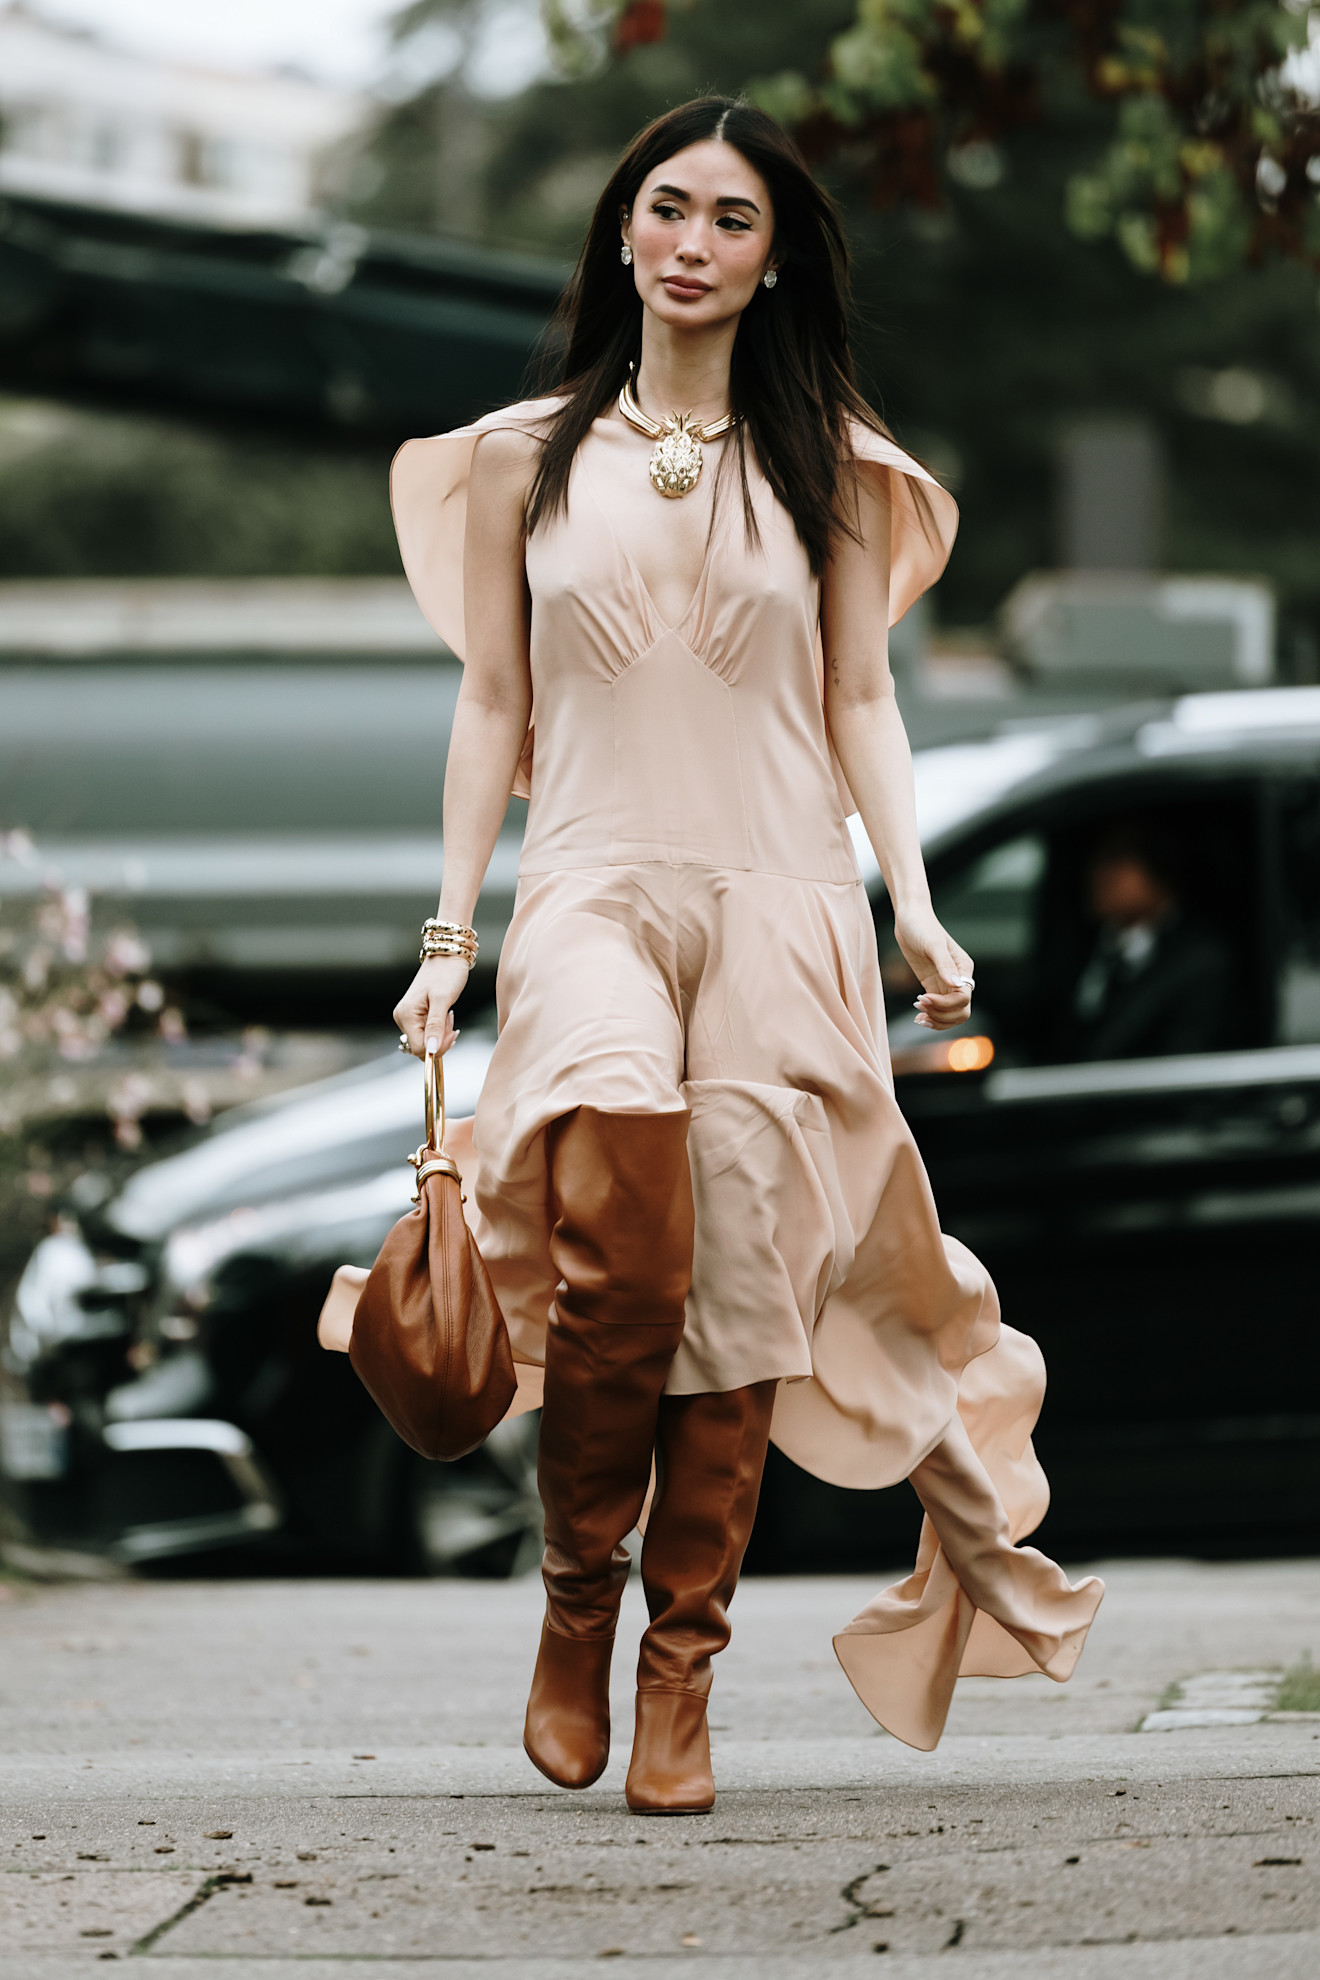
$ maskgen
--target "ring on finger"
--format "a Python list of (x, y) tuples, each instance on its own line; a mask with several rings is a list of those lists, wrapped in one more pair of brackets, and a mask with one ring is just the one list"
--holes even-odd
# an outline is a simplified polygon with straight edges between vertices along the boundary
[(411, 1052), (410, 1044), (406, 1034), (400, 1033), (396, 1050), (403, 1052)]

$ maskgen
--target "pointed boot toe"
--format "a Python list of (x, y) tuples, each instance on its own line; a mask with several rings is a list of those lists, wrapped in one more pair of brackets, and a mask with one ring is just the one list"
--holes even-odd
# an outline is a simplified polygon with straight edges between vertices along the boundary
[(628, 1806), (635, 1813), (674, 1814), (706, 1812), (715, 1804), (715, 1791), (710, 1756), (705, 1697), (688, 1692), (638, 1691), (636, 1705), (636, 1732), (625, 1792)]
[(556, 1785), (568, 1789), (588, 1788), (602, 1775), (608, 1760), (610, 1743), (609, 1680), (613, 1638), (567, 1637), (544, 1625), (525, 1721), (523, 1748), (537, 1769)]

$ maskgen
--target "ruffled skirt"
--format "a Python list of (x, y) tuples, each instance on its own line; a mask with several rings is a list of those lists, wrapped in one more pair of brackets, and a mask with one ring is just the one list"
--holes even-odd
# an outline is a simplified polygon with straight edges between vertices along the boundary
[(1044, 1516), (1049, 1492), (1029, 1441), (1045, 1386), (1036, 1344), (1000, 1324), (994, 1286), (972, 1253), (941, 1233), (925, 1169), (893, 1095), (874, 930), (864, 886), (659, 862), (524, 875), (499, 966), (500, 1032), (471, 1135), (458, 1131), (474, 1231), (502, 1302), (520, 1369), (520, 1407), (538, 1403), (548, 1309), (554, 1294), (545, 1128), (582, 1104), (613, 1112), (687, 1111), (696, 1219), (693, 1278), (683, 1339), (667, 1381), (670, 1393), (721, 1391), (779, 1378), (772, 1439), (796, 1463), (834, 1485), (875, 1489), (911, 1476), (926, 1512), (916, 1569), (908, 1581), (879, 1595), (834, 1641), (841, 1663), (863, 1702), (885, 1728), (922, 1749), (937, 1743), (958, 1674), (1070, 1673), (1104, 1589), (1094, 1577), (1074, 1588), (1046, 1556), (1014, 1544)]

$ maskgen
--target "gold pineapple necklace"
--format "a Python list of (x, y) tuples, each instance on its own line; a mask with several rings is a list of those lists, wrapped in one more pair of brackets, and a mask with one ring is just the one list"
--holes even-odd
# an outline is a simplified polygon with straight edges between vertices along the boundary
[(697, 487), (704, 461), (702, 444), (722, 436), (737, 424), (738, 415), (731, 411), (711, 423), (695, 420), (690, 413), (671, 412), (663, 421), (653, 420), (643, 411), (637, 402), (631, 370), (618, 398), (618, 409), (624, 420), (656, 443), (648, 465), (649, 478), (658, 493), (669, 498), (681, 498)]

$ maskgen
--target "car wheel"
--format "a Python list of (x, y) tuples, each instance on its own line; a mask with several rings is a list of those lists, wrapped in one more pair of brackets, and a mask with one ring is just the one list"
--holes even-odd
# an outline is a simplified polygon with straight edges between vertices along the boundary
[(422, 1573), (504, 1579), (531, 1571), (539, 1562), (543, 1546), (543, 1515), (535, 1478), (539, 1413), (528, 1413), (499, 1425), (477, 1452), (450, 1465), (416, 1459), (410, 1466), (407, 1483), (407, 1517), (411, 1556), (416, 1569)]

